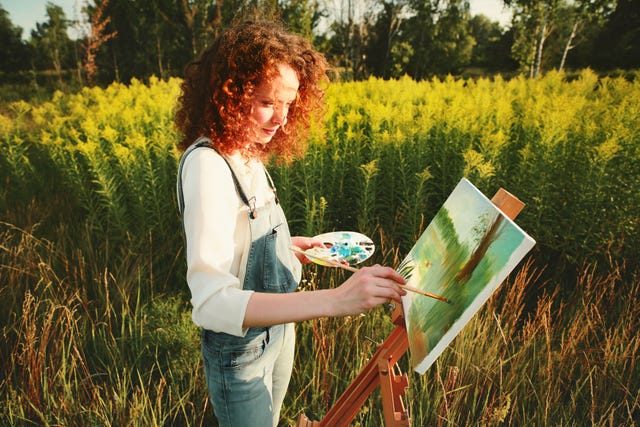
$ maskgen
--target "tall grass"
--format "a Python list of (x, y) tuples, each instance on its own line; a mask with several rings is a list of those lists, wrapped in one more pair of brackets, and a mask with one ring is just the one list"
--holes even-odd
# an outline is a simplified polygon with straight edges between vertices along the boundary
[(144, 261), (130, 259), (113, 272), (96, 258), (90, 242), (80, 240), (70, 249), (35, 236), (32, 232), (2, 222), (0, 232), (3, 243), (0, 276), (4, 285), (0, 287), (4, 349), (1, 359), (4, 374), (1, 422), (8, 425), (20, 423), (75, 425), (113, 424), (156, 425), (170, 424), (174, 419), (201, 420), (205, 399), (199, 367), (198, 337), (183, 299), (169, 295), (150, 296), (148, 289), (151, 284)]
[[(540, 80), (436, 80), (428, 82), (372, 80), (334, 85), (329, 94), (325, 129), (314, 133), (307, 155), (292, 165), (270, 167), (294, 232), (307, 235), (338, 229), (355, 229), (372, 236), (377, 248), (373, 261), (396, 267), (462, 175), (468, 177), (489, 197), (501, 186), (528, 203), (517, 222), (539, 242), (529, 259), (511, 276), (424, 376), (412, 374), (406, 357), (400, 363), (411, 378), (406, 399), (414, 425), (632, 425), (640, 416), (640, 370), (636, 363), (640, 347), (639, 216), (640, 83), (616, 79), (599, 79), (587, 70), (571, 83), (553, 73)], [(211, 425), (213, 418), (202, 375), (198, 331), (190, 319), (189, 295), (185, 284), (181, 229), (175, 205), (176, 137), (170, 125), (177, 80), (86, 89), (75, 95), (58, 94), (42, 104), (10, 103), (0, 108), (0, 336), (0, 425)], [(379, 307), (366, 315), (344, 319), (319, 319), (297, 325), (298, 348), (292, 381), (283, 412), (283, 424), (294, 424), (299, 413), (320, 420), (393, 328), (388, 307)], [(301, 291), (338, 285), (348, 273), (311, 265), (306, 269)], [(374, 394), (356, 418), (355, 425), (383, 425), (381, 400)]]

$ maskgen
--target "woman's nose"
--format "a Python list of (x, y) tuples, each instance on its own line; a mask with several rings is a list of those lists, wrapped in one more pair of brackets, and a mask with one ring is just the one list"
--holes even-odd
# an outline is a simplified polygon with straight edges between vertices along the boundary
[(275, 124), (282, 125), (286, 120), (287, 111), (286, 107), (282, 106), (280, 106), (275, 108), (272, 117), (272, 122)]

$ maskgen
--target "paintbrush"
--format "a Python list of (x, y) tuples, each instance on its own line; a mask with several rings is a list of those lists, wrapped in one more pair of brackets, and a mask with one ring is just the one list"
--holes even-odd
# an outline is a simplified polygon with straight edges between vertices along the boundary
[[(290, 249), (294, 252), (299, 253), (311, 259), (314, 259), (331, 266), (344, 269), (353, 272), (357, 272), (359, 269), (350, 265), (341, 263), (335, 260), (326, 258), (320, 256), (314, 255), (296, 248), (292, 247)], [(399, 285), (406, 290), (416, 293), (445, 302), (450, 304), (450, 301), (444, 297), (405, 284), (406, 285)]]

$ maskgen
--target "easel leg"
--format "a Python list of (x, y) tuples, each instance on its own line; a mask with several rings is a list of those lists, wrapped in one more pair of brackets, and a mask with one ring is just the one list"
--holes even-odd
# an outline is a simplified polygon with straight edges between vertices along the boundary
[(402, 401), (402, 396), (408, 384), (407, 376), (394, 371), (398, 360), (408, 349), (408, 340), (401, 306), (397, 306), (394, 312), (393, 319), (397, 326), (379, 348), (357, 377), (343, 393), (321, 421), (310, 421), (303, 413), (299, 417), (297, 427), (348, 427), (378, 384), (381, 386), (385, 423), (387, 427), (404, 427), (410, 425), (410, 419)]
[(408, 385), (408, 380), (406, 374), (402, 374), (397, 364), (391, 364), (389, 360), (385, 361), (380, 359), (378, 360), (379, 372), (379, 378), (381, 389), (383, 408), (384, 412), (385, 426), (390, 427), (404, 427), (410, 425), (409, 415), (402, 400), (402, 398)]
[(307, 418), (304, 414), (300, 414), (299, 419), (298, 417), (297, 427), (320, 427), (321, 423), (317, 421), (312, 421)]
[[(376, 386), (380, 384), (381, 388), (385, 423), (386, 427), (402, 427), (409, 426), (411, 421), (401, 398), (409, 384), (406, 375), (395, 372), (397, 360), (409, 349), (408, 337), (405, 327), (402, 305), (398, 305), (393, 313), (393, 320), (397, 327), (378, 349), (372, 358), (354, 381), (340, 397), (336, 403), (321, 421), (310, 421), (303, 413), (299, 417), (297, 427), (348, 427), (353, 419)], [(501, 187), (491, 200), (509, 219), (514, 219), (524, 207), (524, 203)]]

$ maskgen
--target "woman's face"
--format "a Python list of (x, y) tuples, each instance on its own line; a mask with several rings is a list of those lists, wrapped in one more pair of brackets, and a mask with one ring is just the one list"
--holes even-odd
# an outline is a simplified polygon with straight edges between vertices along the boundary
[(290, 107), (296, 99), (299, 82), (298, 78), (294, 70), (289, 65), (280, 65), (278, 68), (278, 73), (273, 80), (263, 82), (257, 86), (251, 101), (251, 106), (250, 125), (253, 129), (253, 135), (255, 135), (255, 142), (262, 144), (269, 143), (279, 128), (286, 124), (287, 116)]

